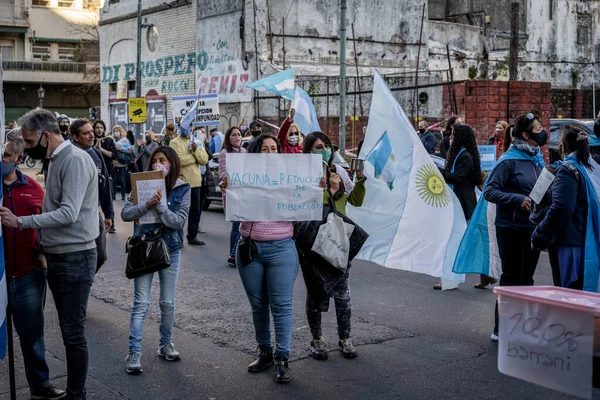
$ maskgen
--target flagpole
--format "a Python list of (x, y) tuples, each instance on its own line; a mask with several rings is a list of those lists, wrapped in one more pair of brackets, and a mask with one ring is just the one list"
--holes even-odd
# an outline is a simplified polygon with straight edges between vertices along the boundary
[(346, 11), (347, 9), (346, 0), (341, 0), (340, 23), (340, 78), (339, 89), (340, 87), (339, 96), (340, 107), (339, 118), (339, 152), (340, 150), (343, 158), (345, 154), (346, 114)]

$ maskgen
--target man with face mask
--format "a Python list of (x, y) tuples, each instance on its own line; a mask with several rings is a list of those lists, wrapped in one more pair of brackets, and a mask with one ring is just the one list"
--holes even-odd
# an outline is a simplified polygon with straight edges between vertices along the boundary
[(57, 119), (59, 126), (60, 131), (62, 136), (63, 136), (64, 140), (71, 140), (71, 136), (69, 131), (70, 123), (69, 117), (63, 114), (59, 116), (58, 115)]
[(421, 141), (426, 150), (430, 154), (435, 154), (436, 139), (433, 133), (427, 130), (428, 125), (426, 121), (423, 120), (419, 122), (419, 132)]
[(210, 145), (210, 149), (212, 153), (218, 153), (221, 151), (223, 144), (223, 139), (224, 135), (216, 128), (215, 128), (210, 131), (211, 139)]
[(98, 172), (98, 195), (99, 205), (104, 215), (99, 214), (99, 235), (96, 240), (96, 244), (98, 255), (96, 272), (104, 264), (107, 259), (106, 244), (106, 234), (111, 228), (113, 224), (114, 215), (110, 183), (108, 170), (104, 162), (103, 155), (97, 148), (93, 147), (95, 138), (94, 131), (90, 122), (85, 117), (74, 121), (70, 126), (70, 132), (73, 144), (77, 147), (87, 152), (93, 160)]
[(75, 147), (70, 141), (65, 141), (60, 132), (57, 120), (51, 112), (36, 108), (20, 118), (19, 123), (28, 155), (34, 159), (49, 158), (51, 165), (48, 171), (42, 215), (15, 216), (9, 208), (0, 207), (1, 223), (9, 228), (26, 229), (36, 229), (41, 231), (41, 244), (46, 254), (48, 266), (47, 281), (53, 295), (66, 352), (67, 366), (67, 394), (70, 399), (86, 399), (85, 386), (88, 369), (88, 352), (84, 326), (87, 312), (87, 305), (97, 263), (96, 240), (98, 236), (98, 175), (96, 167), (90, 156), (84, 151)]
[(250, 123), (249, 130), (252, 136), (250, 140), (243, 143), (242, 146), (244, 149), (248, 149), (250, 145), (254, 143), (258, 137), (262, 134), (262, 126), (258, 121), (254, 121)]
[[(11, 307), (13, 322), (20, 340), (27, 380), (31, 391), (32, 398), (55, 399), (63, 398), (67, 394), (62, 390), (56, 388), (49, 382), (49, 370), (45, 356), (44, 329), (44, 316), (43, 312), (46, 292), (46, 260), (42, 253), (37, 230), (33, 229), (23, 229), (7, 228), (5, 237), (6, 243), (6, 273), (11, 300)], [(18, 129), (8, 133), (3, 158), (3, 170), (4, 192), (3, 205), (17, 216), (41, 214), (45, 192), (38, 183), (21, 172), (17, 166), (22, 161), (25, 143)]]
[(208, 164), (208, 155), (203, 145), (198, 145), (195, 140), (191, 140), (191, 128), (180, 128), (180, 135), (176, 138), (170, 141), (169, 147), (173, 148), (179, 157), (181, 165), (181, 175), (191, 188), (191, 200), (189, 213), (187, 238), (188, 244), (195, 245), (204, 245), (205, 243), (197, 238), (199, 228), (201, 212), (201, 191), (202, 177), (199, 167)]

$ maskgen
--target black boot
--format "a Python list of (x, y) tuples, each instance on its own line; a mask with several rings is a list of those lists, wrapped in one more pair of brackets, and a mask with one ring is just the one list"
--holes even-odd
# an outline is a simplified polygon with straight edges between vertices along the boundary
[(263, 352), (261, 351), (258, 356), (256, 360), (248, 366), (248, 372), (254, 373), (262, 371), (267, 368), (271, 367), (273, 364), (273, 354), (270, 352)]
[(275, 381), (278, 383), (289, 383), (291, 379), (289, 372), (288, 359), (282, 356), (275, 356), (275, 375), (276, 373)]

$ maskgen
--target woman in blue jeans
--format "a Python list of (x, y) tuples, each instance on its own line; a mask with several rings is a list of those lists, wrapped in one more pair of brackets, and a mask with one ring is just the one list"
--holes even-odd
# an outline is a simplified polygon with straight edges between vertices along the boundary
[[(179, 273), (180, 261), (180, 252), (183, 245), (183, 229), (187, 222), (190, 203), (190, 186), (178, 178), (180, 174), (180, 164), (178, 156), (174, 150), (165, 146), (160, 146), (152, 153), (148, 170), (163, 171), (165, 176), (166, 195), (168, 207), (160, 203), (163, 195), (160, 188), (150, 201), (143, 204), (134, 205), (130, 196), (122, 209), (121, 216), (124, 221), (134, 221), (134, 237), (162, 226), (163, 237), (168, 247), (171, 265), (167, 268), (157, 272), (160, 284), (160, 292), (159, 303), (161, 312), (160, 335), (158, 354), (169, 361), (175, 361), (181, 358), (171, 341), (174, 322), (174, 308), (175, 292)], [(131, 374), (142, 372), (141, 361), (141, 343), (145, 318), (150, 304), (151, 290), (154, 273), (150, 273), (134, 279), (134, 301), (131, 313), (129, 341), (129, 351), (126, 361), (126, 371)], [(156, 213), (160, 219), (160, 223), (148, 224), (141, 225), (137, 222), (142, 216), (151, 211)]]
[[(219, 155), (219, 179), (224, 179), (227, 175), (227, 170), (226, 166), (228, 153), (246, 153), (246, 149), (241, 147), (242, 141), (242, 133), (240, 129), (234, 126), (228, 129), (225, 135), (223, 149)], [(232, 221), (232, 228), (230, 234), (230, 253), (227, 261), (230, 265), (235, 266), (235, 254), (240, 235), (239, 231), (240, 223), (239, 221)], [(226, 207), (226, 196), (224, 190), (222, 196), (224, 207)]]
[[(241, 238), (236, 251), (236, 264), (252, 309), (253, 319), (259, 352), (258, 358), (248, 366), (248, 372), (259, 372), (275, 364), (275, 380), (279, 383), (286, 383), (290, 381), (288, 362), (291, 344), (292, 326), (292, 306), (293, 288), (299, 267), (299, 261), (293, 238), (293, 227), (291, 222), (241, 222), (240, 227)], [(280, 153), (280, 144), (274, 136), (265, 134), (258, 138), (251, 151), (258, 153)], [(274, 353), (271, 338), (269, 309), (273, 317), (274, 323), (276, 347)], [(229, 184), (226, 175), (220, 183), (221, 190), (226, 190)]]

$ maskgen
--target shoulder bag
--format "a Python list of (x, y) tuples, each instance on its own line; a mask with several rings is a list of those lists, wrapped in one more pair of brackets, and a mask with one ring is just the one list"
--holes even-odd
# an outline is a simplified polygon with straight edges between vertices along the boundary
[(128, 239), (126, 243), (127, 262), (125, 273), (127, 278), (131, 279), (168, 268), (171, 264), (168, 248), (165, 241), (162, 236), (162, 227), (160, 227), (145, 233), (140, 236), (133, 236)]

